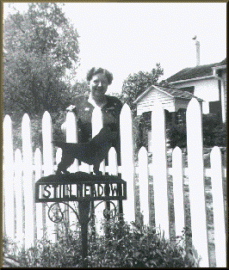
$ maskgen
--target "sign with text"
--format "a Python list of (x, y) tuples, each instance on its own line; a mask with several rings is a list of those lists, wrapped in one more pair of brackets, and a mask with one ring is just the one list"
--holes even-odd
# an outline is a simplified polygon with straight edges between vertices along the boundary
[(53, 175), (46, 177), (44, 177), (37, 181), (35, 185), (35, 198), (36, 202), (50, 202), (73, 201), (84, 201), (107, 200), (121, 200), (126, 199), (126, 182), (123, 180), (115, 176), (99, 176), (95, 175), (83, 174), (78, 172), (74, 174), (68, 175), (58, 175), (60, 176)]

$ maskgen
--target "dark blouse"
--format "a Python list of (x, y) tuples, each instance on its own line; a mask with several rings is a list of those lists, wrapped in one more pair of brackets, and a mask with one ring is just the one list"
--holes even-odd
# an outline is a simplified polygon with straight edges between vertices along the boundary
[[(92, 126), (91, 122), (92, 118), (92, 114), (94, 107), (88, 100), (88, 96), (77, 96), (72, 100), (72, 105), (77, 106), (73, 110), (77, 117), (78, 121), (78, 141), (82, 143), (87, 142), (92, 138)], [(119, 166), (120, 164), (120, 144), (119, 129), (120, 131), (119, 124), (119, 118), (122, 107), (122, 102), (118, 98), (111, 96), (106, 95), (107, 103), (101, 108), (103, 119), (103, 125), (109, 125), (113, 131), (118, 131), (118, 139), (113, 145), (117, 152)]]

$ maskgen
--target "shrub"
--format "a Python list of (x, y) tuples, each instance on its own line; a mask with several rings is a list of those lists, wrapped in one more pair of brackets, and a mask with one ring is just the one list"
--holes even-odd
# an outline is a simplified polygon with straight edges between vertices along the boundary
[(104, 226), (109, 228), (109, 237), (100, 237), (96, 245), (98, 248), (90, 248), (90, 254), (88, 257), (88, 261), (89, 267), (110, 267), (135, 268), (144, 267), (148, 268), (159, 267), (177, 268), (190, 267), (197, 267), (199, 264), (199, 259), (196, 252), (193, 249), (186, 252), (184, 246), (179, 243), (175, 244), (165, 239), (164, 234), (154, 228), (150, 228), (145, 226), (135, 226), (133, 222), (132, 226), (127, 223), (113, 222), (105, 222)]
[[(88, 243), (88, 255), (86, 259), (88, 267), (109, 267), (124, 268), (129, 267), (133, 268), (144, 267), (150, 268), (155, 267), (181, 268), (186, 267), (197, 267), (199, 263), (199, 258), (194, 250), (190, 250), (186, 252), (184, 246), (178, 242), (175, 244), (166, 239), (161, 232), (154, 229), (143, 226), (134, 226), (122, 221), (104, 221), (104, 228), (107, 230), (108, 234), (104, 236), (98, 236)], [(21, 250), (14, 256), (14, 260), (18, 263), (20, 267), (82, 267), (81, 244), (81, 238), (79, 234), (69, 229), (67, 236), (62, 233), (56, 243), (51, 243), (46, 237), (37, 242), (36, 246), (32, 247), (25, 251)], [(90, 239), (90, 232), (88, 239)]]
[[(220, 119), (219, 119), (218, 115), (213, 114), (209, 114), (207, 115), (203, 115), (202, 119), (203, 131), (203, 146), (206, 147), (221, 146), (225, 146), (226, 148), (227, 134), (226, 123), (220, 123)], [(183, 148), (187, 146), (187, 141), (186, 143), (187, 138), (186, 133), (186, 125), (184, 124), (177, 124), (179, 125), (170, 126), (167, 130), (167, 135), (169, 142), (171, 148), (175, 148), (177, 146), (181, 148)]]
[(186, 125), (184, 124), (178, 124), (180, 125), (175, 125), (168, 129), (167, 131), (167, 135), (169, 142), (171, 148), (175, 148), (177, 146), (181, 148), (182, 148), (186, 147), (187, 143), (186, 142), (187, 138), (186, 133)]
[(227, 130), (226, 123), (223, 123), (215, 127), (213, 131), (214, 139), (214, 145), (219, 146), (226, 147), (227, 145)]

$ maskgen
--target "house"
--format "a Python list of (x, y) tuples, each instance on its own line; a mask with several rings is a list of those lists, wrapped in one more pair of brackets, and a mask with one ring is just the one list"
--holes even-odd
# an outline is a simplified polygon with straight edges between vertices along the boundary
[(168, 78), (167, 77), (167, 82), (172, 86), (180, 90), (188, 92), (203, 100), (202, 108), (204, 114), (213, 113), (219, 114), (221, 118), (223, 123), (226, 122), (226, 113), (227, 109), (226, 105), (227, 101), (227, 91), (226, 62), (226, 58), (222, 62), (206, 65), (198, 65), (194, 67), (184, 69), (175, 74)]
[[(137, 115), (147, 114), (154, 110), (155, 100), (160, 100), (165, 111), (165, 115), (166, 129), (171, 125), (178, 124), (186, 121), (186, 112), (188, 104), (193, 97), (195, 97), (192, 93), (180, 90), (172, 86), (167, 86), (165, 87), (153, 85), (147, 89), (140, 95), (138, 97), (133, 103), (137, 105)], [(140, 127), (141, 131), (141, 136), (147, 135), (148, 139), (148, 152), (152, 152), (151, 134), (151, 130), (143, 130)], [(202, 110), (202, 99), (196, 97), (199, 102)], [(168, 139), (167, 142), (168, 144)]]
[[(138, 97), (133, 103), (137, 105), (137, 115), (141, 115), (145, 113), (153, 111), (155, 100), (161, 100), (162, 106), (166, 112), (167, 120), (170, 118), (173, 124), (179, 122), (179, 118), (184, 118), (187, 107), (188, 104), (193, 97), (195, 97), (192, 93), (178, 89), (172, 86), (168, 87), (165, 87), (153, 85), (147, 89), (140, 95)], [(202, 105), (202, 99), (197, 97), (196, 98)]]

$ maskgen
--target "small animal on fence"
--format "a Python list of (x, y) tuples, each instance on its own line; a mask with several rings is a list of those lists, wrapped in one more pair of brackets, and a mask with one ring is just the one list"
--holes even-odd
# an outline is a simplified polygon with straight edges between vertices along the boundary
[(92, 138), (89, 142), (85, 143), (67, 143), (59, 141), (54, 140), (53, 143), (56, 146), (62, 148), (62, 157), (60, 162), (57, 168), (56, 174), (67, 173), (67, 168), (73, 164), (75, 158), (82, 162), (84, 162), (90, 165), (93, 165), (93, 170), (96, 175), (102, 174), (99, 170), (100, 164), (106, 157), (110, 148), (112, 147), (112, 143), (117, 137), (117, 132), (111, 130), (110, 126), (104, 126), (97, 135)]

